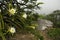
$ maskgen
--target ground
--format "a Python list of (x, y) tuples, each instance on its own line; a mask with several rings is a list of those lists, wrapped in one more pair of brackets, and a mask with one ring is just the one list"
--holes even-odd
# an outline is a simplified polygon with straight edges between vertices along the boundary
[(41, 35), (43, 36), (44, 40), (53, 40), (49, 38), (47, 34), (47, 30), (43, 30), (45, 31), (40, 31)]
[[(20, 33), (16, 34), (14, 37), (10, 37), (12, 38), (8, 40), (38, 40), (34, 37), (35, 36), (29, 33), (25, 33), (27, 34), (23, 33), (25, 34)], [(44, 40), (53, 40), (51, 39), (47, 36), (47, 30), (42, 30), (44, 31), (40, 31), (41, 36), (43, 36)]]
[(12, 36), (10, 40), (37, 40), (34, 36), (34, 35), (27, 33), (29, 34), (16, 34), (13, 38)]

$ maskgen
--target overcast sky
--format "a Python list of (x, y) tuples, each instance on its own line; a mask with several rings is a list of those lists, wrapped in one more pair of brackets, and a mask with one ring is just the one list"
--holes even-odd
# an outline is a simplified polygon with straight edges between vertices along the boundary
[[(60, 10), (60, 0), (38, 0), (38, 2), (43, 2), (45, 4), (40, 5), (41, 9), (40, 11), (39, 9), (39, 13), (43, 14), (47, 14), (55, 10)], [(37, 9), (37, 11), (38, 11), (38, 10)]]

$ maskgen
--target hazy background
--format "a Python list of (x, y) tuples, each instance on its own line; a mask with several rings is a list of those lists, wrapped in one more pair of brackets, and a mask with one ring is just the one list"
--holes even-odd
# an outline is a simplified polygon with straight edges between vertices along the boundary
[(48, 14), (54, 11), (55, 10), (60, 10), (60, 0), (39, 0), (36, 2), (43, 2), (45, 4), (40, 5), (41, 9), (42, 10), (37, 10), (38, 13), (43, 14)]

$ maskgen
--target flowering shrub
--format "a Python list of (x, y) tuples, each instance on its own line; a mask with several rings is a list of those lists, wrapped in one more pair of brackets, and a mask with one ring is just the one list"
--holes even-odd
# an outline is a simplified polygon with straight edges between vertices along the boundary
[[(0, 36), (2, 38), (2, 40), (6, 40), (6, 36), (11, 36), (12, 33), (14, 35), (16, 33), (21, 31), (23, 31), (23, 32), (25, 31), (29, 33), (31, 33), (34, 34), (38, 39), (41, 39), (41, 36), (40, 34), (36, 28), (38, 24), (37, 24), (37, 21), (39, 16), (38, 14), (34, 12), (34, 10), (35, 8), (39, 8), (39, 6), (38, 5), (41, 3), (38, 3), (37, 4), (35, 3), (37, 0), (22, 0), (19, 2), (17, 0), (3, 0), (0, 2)], [(32, 4), (26, 5), (27, 3), (29, 3), (29, 2), (32, 3)], [(21, 8), (21, 5), (23, 8)], [(26, 11), (25, 9), (27, 9)], [(34, 24), (33, 26), (32, 24)], [(35, 2), (32, 1), (35, 1)], [(34, 4), (32, 5), (32, 4)], [(7, 35), (7, 34), (9, 34)]]

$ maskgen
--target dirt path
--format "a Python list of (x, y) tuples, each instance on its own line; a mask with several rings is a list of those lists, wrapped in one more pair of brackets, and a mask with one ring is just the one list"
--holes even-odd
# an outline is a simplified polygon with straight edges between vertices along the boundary
[(38, 39), (34, 38), (34, 35), (30, 34), (15, 34), (17, 35), (9, 40), (36, 40)]
[(44, 38), (44, 40), (53, 40), (49, 38), (48, 39), (47, 32), (48, 31), (42, 31), (40, 32), (41, 34)]

